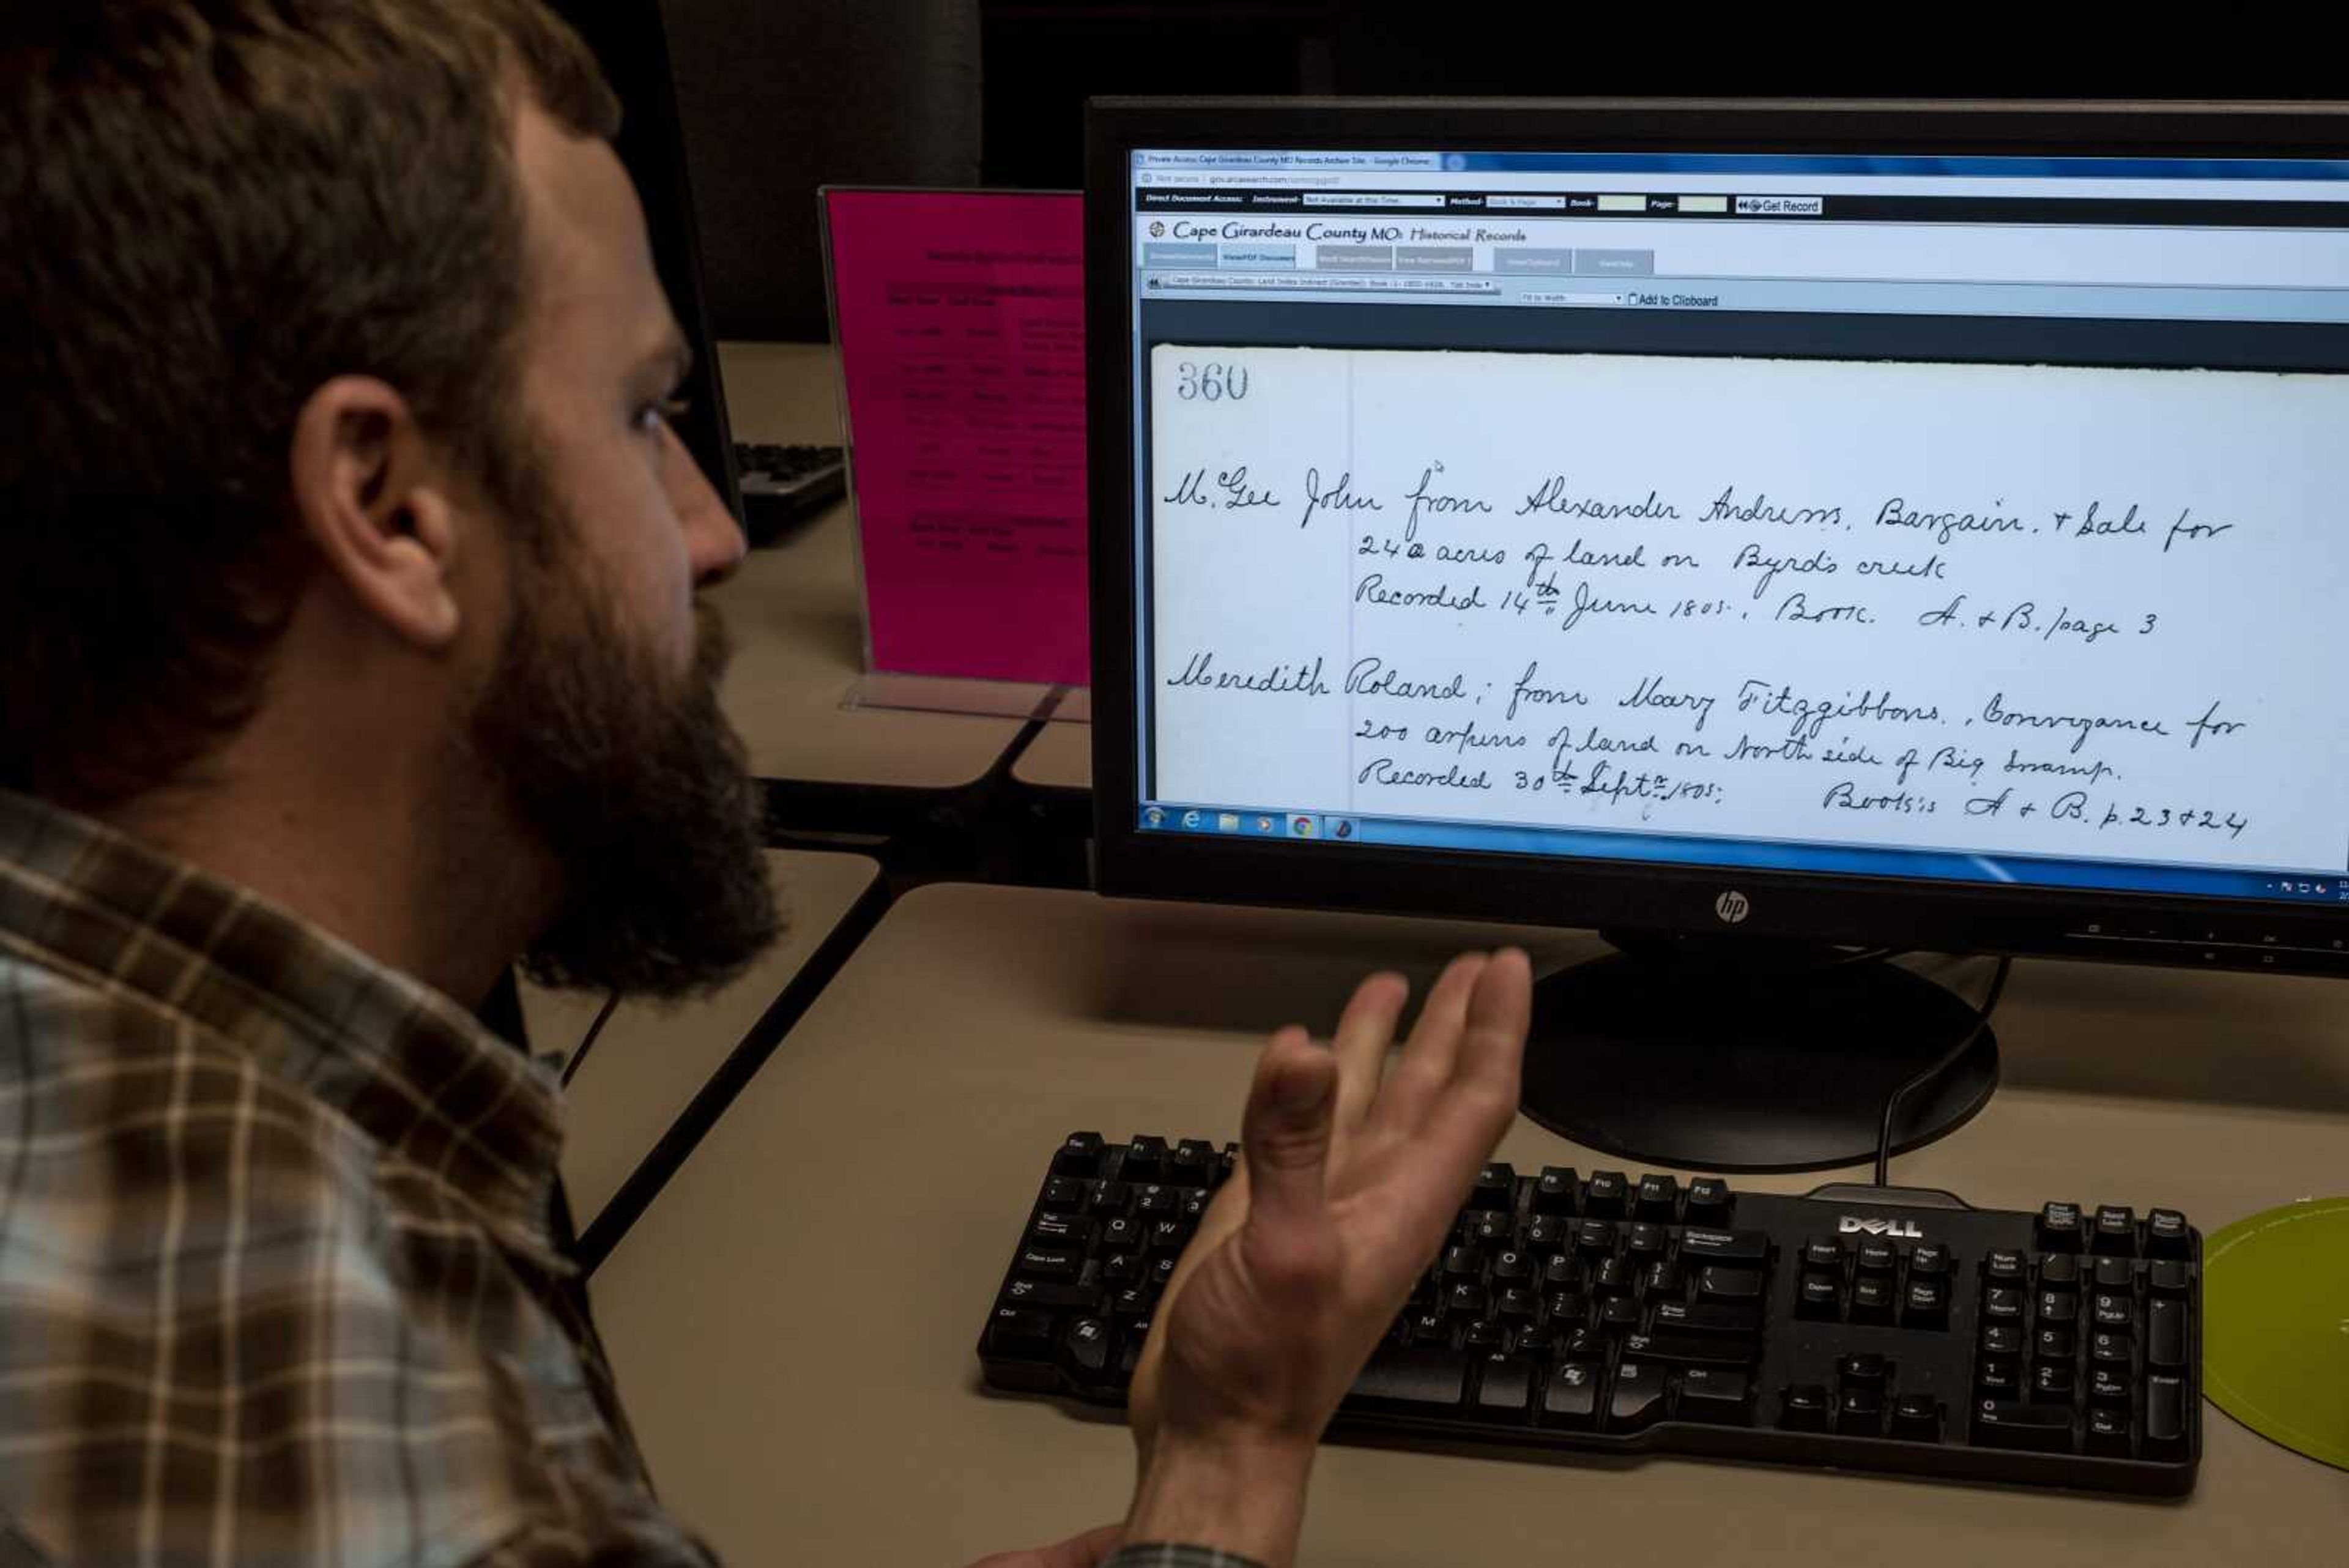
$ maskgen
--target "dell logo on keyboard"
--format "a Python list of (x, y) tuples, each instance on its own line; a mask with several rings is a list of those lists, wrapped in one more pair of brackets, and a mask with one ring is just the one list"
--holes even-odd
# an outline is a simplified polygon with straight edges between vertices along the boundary
[(1713, 908), (1717, 917), (1722, 922), (1733, 925), (1744, 921), (1750, 912), (1751, 905), (1746, 896), (1738, 890), (1723, 890), (1717, 898)]
[(1878, 1236), (1921, 1240), (1925, 1234), (1917, 1221), (1911, 1220), (1841, 1216), (1838, 1224), (1839, 1232), (1844, 1234), (1863, 1233)]

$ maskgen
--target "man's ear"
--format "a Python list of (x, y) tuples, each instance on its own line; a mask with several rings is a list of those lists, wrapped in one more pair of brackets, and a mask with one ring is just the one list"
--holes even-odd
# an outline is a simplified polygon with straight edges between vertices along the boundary
[(452, 579), (458, 540), (445, 462), (397, 390), (376, 378), (343, 375), (314, 390), (296, 418), (291, 451), (290, 476), (295, 517), (327, 568), (391, 633), (428, 651), (443, 652), (454, 644), (461, 618)]

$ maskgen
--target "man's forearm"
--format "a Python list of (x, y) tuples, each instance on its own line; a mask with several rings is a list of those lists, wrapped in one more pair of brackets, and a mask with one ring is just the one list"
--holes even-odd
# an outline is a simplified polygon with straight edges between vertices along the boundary
[(1124, 1537), (1128, 1542), (1177, 1542), (1217, 1549), (1268, 1568), (1289, 1568), (1295, 1555), (1315, 1447), (1292, 1441), (1209, 1442), (1161, 1433), (1140, 1479)]

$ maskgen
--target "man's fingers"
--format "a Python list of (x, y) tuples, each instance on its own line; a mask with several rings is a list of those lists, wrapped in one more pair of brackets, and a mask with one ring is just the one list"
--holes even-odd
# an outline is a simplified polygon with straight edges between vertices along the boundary
[(1339, 1023), (1331, 1045), (1340, 1078), (1335, 1120), (1340, 1137), (1361, 1124), (1378, 1091), (1397, 1021), (1408, 996), (1408, 985), (1400, 975), (1384, 972), (1371, 975), (1358, 987)]
[(1531, 1009), (1530, 961), (1523, 951), (1512, 949), (1496, 953), (1479, 976), (1470, 999), (1451, 1078), (1444, 1086), (1426, 1130), (1429, 1143), (1447, 1161), (1469, 1169), (1485, 1159), (1516, 1112), (1520, 1090), (1522, 1064)]
[(1276, 1233), (1300, 1223), (1316, 1227), (1322, 1224), (1326, 1170), (1333, 1132), (1339, 1067), (1331, 1054), (1313, 1044), (1304, 1030), (1294, 1027), (1277, 1032), (1262, 1054), (1243, 1118), (1242, 1139), (1250, 1179), (1248, 1225), (1264, 1224)]
[(1464, 953), (1451, 961), (1431, 990), (1402, 1054), (1389, 1074), (1370, 1118), (1382, 1128), (1405, 1132), (1418, 1125), (1450, 1076), (1471, 997), (1488, 958), (1483, 953)]

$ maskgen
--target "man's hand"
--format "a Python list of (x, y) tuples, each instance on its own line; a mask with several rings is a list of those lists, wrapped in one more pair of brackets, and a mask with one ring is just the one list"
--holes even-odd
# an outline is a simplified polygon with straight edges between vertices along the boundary
[[(1456, 959), (1436, 983), (1392, 1074), (1381, 1074), (1408, 988), (1397, 975), (1374, 975), (1357, 990), (1327, 1051), (1297, 1027), (1277, 1033), (1260, 1058), (1243, 1121), (1243, 1163), (1216, 1198), (1162, 1297), (1128, 1398), (1143, 1471), (1127, 1539), (1195, 1539), (1278, 1564), (1291, 1553), (1312, 1449), (1336, 1407), (1441, 1244), (1477, 1172), (1515, 1116), (1530, 1001), (1529, 961), (1514, 950)], [(1223, 1538), (1202, 1535), (1220, 1518)]]
[(1117, 1524), (1098, 1526), (1066, 1541), (1034, 1549), (995, 1554), (972, 1564), (970, 1568), (1097, 1568), (1119, 1545), (1123, 1526)]

